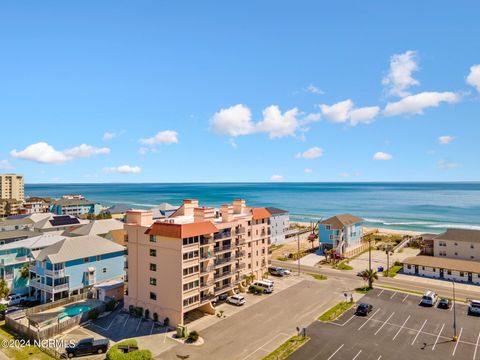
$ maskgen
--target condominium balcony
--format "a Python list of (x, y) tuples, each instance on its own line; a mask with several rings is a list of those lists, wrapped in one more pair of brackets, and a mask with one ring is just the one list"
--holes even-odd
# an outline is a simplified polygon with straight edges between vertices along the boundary
[(235, 235), (241, 235), (245, 233), (246, 231), (247, 230), (243, 227), (240, 226), (236, 228), (235, 231)]
[(237, 259), (240, 258), (242, 258), (246, 256), (246, 251), (242, 250), (243, 251), (237, 251), (235, 255)]
[(200, 299), (200, 303), (205, 303), (213, 301), (216, 299), (216, 296), (212, 294), (207, 294), (209, 295), (202, 296)]
[(235, 271), (229, 270), (230, 271), (225, 271), (221, 273), (215, 274), (214, 277), (215, 281), (221, 280), (221, 279), (233, 276), (234, 274), (235, 276)]
[(235, 268), (237, 270), (235, 271), (240, 271), (245, 269), (246, 268), (246, 264), (244, 263), (239, 263), (241, 264), (237, 264)]
[(201, 282), (200, 285), (200, 289), (203, 289), (211, 287), (215, 284), (214, 280), (212, 280), (205, 282)]
[(46, 275), (56, 278), (61, 277), (65, 277), (65, 269), (53, 270), (47, 270), (46, 268), (45, 272), (45, 276)]
[(200, 261), (208, 260), (213, 258), (214, 256), (214, 254), (210, 252), (204, 252), (206, 253), (201, 253), (200, 256)]
[(222, 246), (214, 247), (214, 252), (216, 253), (225, 252), (223, 251), (228, 251), (232, 250), (232, 246), (230, 244)]
[(233, 283), (229, 283), (227, 284), (221, 285), (217, 287), (214, 288), (214, 292), (217, 293), (218, 293), (226, 289), (231, 288), (236, 285)]
[(55, 285), (55, 286), (44, 284), (38, 281), (32, 280), (31, 280), (29, 284), (31, 286), (35, 288), (40, 290), (44, 290), (48, 292), (53, 293), (64, 291), (69, 289), (69, 287), (68, 283)]
[(206, 237), (202, 236), (200, 240), (200, 246), (203, 246), (212, 244), (214, 240), (212, 236)]
[(215, 267), (216, 267), (223, 264), (229, 263), (235, 261), (235, 256), (229, 256), (231, 257), (219, 258), (215, 259), (214, 263)]
[(212, 272), (214, 268), (213, 266), (209, 266), (203, 267), (201, 265), (200, 270), (200, 274), (203, 274)]
[(236, 240), (235, 245), (235, 246), (239, 247), (244, 245), (246, 244), (246, 240), (241, 238), (240, 238)]
[(222, 231), (224, 232), (215, 233), (214, 235), (214, 239), (216, 240), (221, 239), (230, 238), (232, 235), (230, 231)]

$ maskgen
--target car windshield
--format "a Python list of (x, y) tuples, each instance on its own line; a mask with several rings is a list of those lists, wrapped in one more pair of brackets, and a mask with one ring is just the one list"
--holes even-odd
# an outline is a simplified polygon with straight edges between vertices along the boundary
[(423, 296), (423, 299), (426, 300), (431, 300), (431, 297), (429, 296)]
[(476, 302), (472, 302), (471, 305), (471, 307), (476, 308), (480, 308), (480, 303)]
[(367, 308), (368, 305), (366, 304), (361, 304), (358, 306), (360, 309), (364, 309)]

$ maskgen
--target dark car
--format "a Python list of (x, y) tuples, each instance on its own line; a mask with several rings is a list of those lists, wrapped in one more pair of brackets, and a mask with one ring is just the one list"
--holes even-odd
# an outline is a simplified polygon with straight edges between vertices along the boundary
[(284, 276), (285, 274), (284, 269), (283, 269), (279, 267), (273, 267), (273, 266), (268, 268), (268, 272), (272, 275), (277, 276)]
[(438, 308), (445, 309), (449, 309), (451, 304), (451, 302), (447, 299), (444, 298), (440, 299), (440, 300), (438, 304)]
[(109, 339), (103, 339), (95, 340), (92, 338), (87, 338), (81, 340), (73, 346), (66, 348), (66, 353), (67, 357), (72, 358), (72, 357), (104, 353), (108, 350), (109, 346)]
[(363, 316), (365, 316), (372, 311), (373, 308), (372, 305), (364, 303), (360, 303), (357, 307), (356, 311), (356, 315)]
[(364, 275), (364, 271), (360, 271), (362, 272), (357, 272), (356, 276), (361, 277), (365, 276)]
[(6, 315), (19, 311), (24, 310), (24, 308), (20, 306), (9, 306), (11, 307), (4, 308), (4, 309), (0, 311), (0, 320), (4, 320)]

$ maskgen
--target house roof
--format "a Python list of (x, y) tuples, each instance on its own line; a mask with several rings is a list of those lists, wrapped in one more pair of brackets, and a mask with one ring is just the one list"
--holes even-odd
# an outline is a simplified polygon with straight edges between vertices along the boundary
[(90, 205), (95, 204), (95, 202), (84, 199), (65, 199), (61, 198), (63, 199), (59, 199), (52, 202), (52, 205), (66, 206), (77, 205)]
[(0, 234), (0, 240), (12, 239), (20, 237), (27, 237), (27, 238), (41, 235), (41, 233), (37, 231), (21, 230), (15, 230), (11, 231), (1, 231)]
[(13, 219), (9, 219), (2, 221), (0, 221), (0, 227), (14, 226), (21, 225), (30, 225), (34, 223), (34, 221), (28, 217), (23, 217), (25, 218)]
[(288, 214), (288, 211), (279, 208), (273, 207), (267, 207), (266, 210), (272, 215), (277, 215)]
[(480, 273), (480, 262), (476, 261), (461, 260), (442, 257), (424, 256), (416, 256), (412, 257), (409, 257), (403, 260), (403, 263), (409, 265), (414, 265), (441, 268), (449, 270), (461, 271), (465, 272)]
[(69, 232), (72, 234), (77, 235), (97, 235), (106, 234), (113, 230), (123, 229), (124, 224), (120, 221), (115, 219), (104, 219), (102, 220), (96, 220), (81, 226)]
[(130, 205), (126, 204), (116, 204), (104, 210), (103, 209), (102, 213), (118, 214), (122, 214), (128, 212), (126, 211), (132, 210), (132, 207)]
[(433, 239), (436, 240), (449, 240), (467, 242), (480, 242), (480, 230), (461, 229), (449, 228), (445, 232), (440, 234)]
[(322, 221), (320, 222), (323, 224), (329, 225), (335, 229), (342, 229), (346, 226), (356, 223), (365, 221), (363, 219), (350, 214), (339, 214)]
[(41, 261), (48, 259), (53, 263), (59, 263), (82, 258), (116, 252), (123, 251), (124, 247), (110, 240), (94, 235), (87, 235), (89, 236), (65, 237), (63, 240), (32, 254), (36, 260)]
[(217, 232), (218, 228), (210, 221), (205, 221), (201, 222), (195, 222), (191, 223), (179, 224), (163, 222), (156, 222), (144, 233), (151, 235), (157, 235), (174, 238), (185, 238), (189, 237), (209, 234)]
[(26, 248), (30, 249), (47, 247), (65, 239), (65, 236), (45, 234), (43, 235), (37, 236), (17, 241), (9, 243), (4, 245), (0, 245), (0, 251), (4, 250), (8, 250), (22, 248)]
[(253, 217), (254, 220), (269, 218), (271, 217), (271, 215), (269, 211), (265, 208), (251, 208), (251, 210)]

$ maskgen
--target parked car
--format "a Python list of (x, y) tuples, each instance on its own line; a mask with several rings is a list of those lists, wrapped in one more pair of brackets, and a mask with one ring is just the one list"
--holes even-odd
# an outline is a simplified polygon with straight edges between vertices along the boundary
[(372, 311), (373, 307), (372, 305), (365, 303), (361, 303), (357, 306), (355, 314), (361, 316), (366, 316)]
[(257, 287), (262, 289), (264, 293), (272, 293), (274, 289), (274, 284), (269, 281), (262, 280), (258, 280), (253, 283), (253, 286)]
[(438, 297), (436, 293), (432, 291), (427, 290), (422, 297), (422, 299), (420, 303), (421, 305), (430, 306), (434, 306), (438, 300)]
[(20, 305), (24, 307), (32, 307), (37, 306), (41, 304), (40, 300), (33, 300), (28, 299), (20, 301)]
[(15, 306), (10, 306), (12, 307), (8, 307), (0, 311), (0, 320), (4, 320), (6, 315), (19, 311), (24, 309), (23, 307)]
[(228, 297), (226, 301), (231, 304), (239, 306), (243, 305), (246, 303), (245, 299), (242, 295), (236, 294), (238, 295), (235, 295)]
[(480, 315), (480, 300), (470, 300), (468, 310), (468, 314), (471, 315)]
[(283, 268), (281, 268), (284, 274), (285, 275), (289, 275), (291, 274), (291, 270)]
[(73, 346), (66, 348), (66, 353), (67, 357), (72, 358), (76, 356), (99, 354), (105, 353), (109, 347), (109, 340), (104, 338), (104, 339), (95, 340), (92, 338), (87, 338), (81, 340)]
[(451, 304), (450, 300), (443, 298), (441, 299), (440, 299), (437, 306), (442, 309), (449, 309)]
[(361, 277), (363, 278), (364, 274), (364, 271), (359, 271), (361, 272), (357, 272), (356, 276)]
[(268, 268), (268, 272), (272, 275), (277, 276), (282, 276), (286, 275), (285, 270), (283, 268), (279, 267), (276, 267), (272, 266)]
[(24, 301), (28, 299), (28, 296), (24, 294), (10, 294), (4, 299), (0, 300), (0, 304), (3, 304), (8, 306), (17, 305)]

